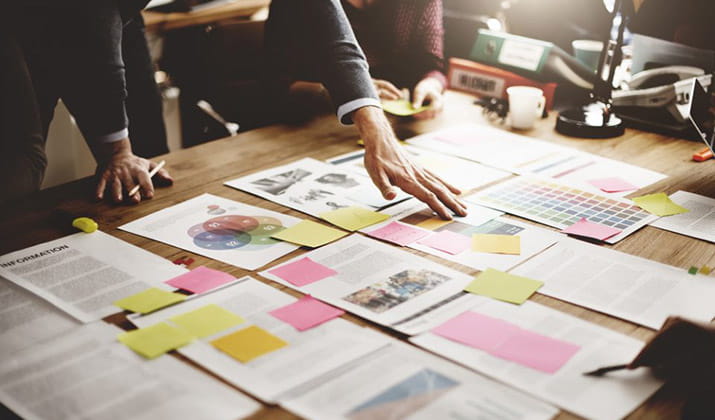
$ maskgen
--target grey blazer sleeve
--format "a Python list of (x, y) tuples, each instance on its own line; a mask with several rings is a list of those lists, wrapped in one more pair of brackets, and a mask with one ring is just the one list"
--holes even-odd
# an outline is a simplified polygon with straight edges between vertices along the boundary
[[(300, 67), (309, 67), (315, 72), (315, 76), (329, 91), (342, 122), (349, 123), (349, 113), (362, 106), (371, 105), (379, 106), (379, 100), (373, 85), (364, 53), (358, 44), (346, 15), (339, 0), (273, 0), (268, 21), (266, 25), (266, 41), (269, 54), (274, 54), (278, 51), (288, 49), (291, 54), (313, 62), (308, 64), (301, 62)], [(272, 65), (280, 65), (279, 61)]]

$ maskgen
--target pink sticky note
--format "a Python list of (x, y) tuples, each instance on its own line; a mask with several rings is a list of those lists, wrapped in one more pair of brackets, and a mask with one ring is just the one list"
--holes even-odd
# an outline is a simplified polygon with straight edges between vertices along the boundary
[(307, 257), (301, 259), (268, 271), (294, 285), (301, 287), (337, 274), (337, 272), (327, 267), (315, 262), (309, 258)]
[(627, 191), (637, 190), (638, 187), (620, 178), (616, 177), (611, 177), (607, 178), (589, 180), (588, 182), (593, 185), (605, 192), (612, 193)]
[(394, 243), (401, 246), (405, 246), (421, 239), (430, 234), (430, 232), (426, 231), (407, 225), (395, 222), (392, 222), (378, 229), (366, 233), (373, 237)]
[(418, 243), (453, 255), (457, 255), (471, 247), (471, 237), (445, 230), (433, 234), (419, 241)]
[(235, 280), (235, 277), (227, 273), (201, 266), (186, 273), (173, 278), (165, 282), (165, 283), (177, 288), (197, 294), (205, 292)]
[(578, 222), (561, 231), (564, 233), (585, 237), (594, 238), (600, 240), (605, 240), (614, 236), (622, 232), (620, 229), (594, 223), (582, 218)]
[(453, 318), (434, 329), (431, 332), (442, 337), (479, 349), (487, 351), (495, 350), (498, 346), (507, 340), (511, 335), (518, 333), (519, 328), (502, 320), (483, 315), (475, 312), (467, 311)]
[(578, 352), (580, 346), (570, 343), (524, 330), (522, 330), (510, 337), (495, 350), (490, 353), (497, 357), (503, 358), (537, 370), (552, 374), (559, 370), (572, 356)]
[(269, 312), (273, 316), (291, 325), (300, 331), (307, 330), (344, 314), (346, 312), (321, 302), (308, 295), (293, 303)]

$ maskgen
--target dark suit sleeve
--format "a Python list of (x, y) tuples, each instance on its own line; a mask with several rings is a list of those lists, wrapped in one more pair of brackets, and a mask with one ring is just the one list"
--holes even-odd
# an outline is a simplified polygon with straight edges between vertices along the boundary
[[(365, 56), (358, 44), (339, 0), (272, 0), (270, 15), (266, 27), (266, 38), (268, 54), (275, 54), (282, 50), (292, 50), (290, 54), (314, 61), (307, 66), (303, 62), (300, 67), (310, 67), (316, 72), (315, 76), (328, 90), (337, 108), (338, 115), (342, 122), (349, 123), (351, 112), (363, 106), (379, 106), (379, 101), (372, 82)], [(274, 61), (272, 65), (280, 65), (280, 60)]]

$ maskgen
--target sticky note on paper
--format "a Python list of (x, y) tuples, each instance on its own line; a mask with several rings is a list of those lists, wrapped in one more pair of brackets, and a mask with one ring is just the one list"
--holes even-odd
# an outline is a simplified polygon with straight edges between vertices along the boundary
[(423, 106), (416, 108), (414, 108), (411, 102), (402, 98), (397, 100), (386, 100), (382, 101), (382, 107), (384, 111), (393, 115), (398, 116), (411, 116), (417, 114), (426, 110), (430, 108), (429, 106)]
[(321, 218), (337, 226), (350, 231), (355, 231), (389, 219), (388, 215), (356, 206), (352, 206), (340, 209), (320, 214)]
[(610, 178), (605, 178), (589, 180), (588, 182), (603, 191), (609, 193), (614, 193), (628, 191), (632, 191), (640, 188), (620, 178), (616, 177), (608, 177)]
[(517, 304), (521, 304), (527, 300), (531, 295), (543, 285), (543, 282), (523, 277), (510, 274), (493, 269), (487, 269), (476, 276), (474, 280), (465, 288), (465, 291), (476, 294), (482, 295)]
[(479, 252), (503, 254), (516, 255), (521, 255), (521, 240), (520, 236), (516, 235), (486, 234), (473, 234), (472, 239), (472, 251)]
[(502, 320), (477, 313), (471, 311), (467, 311), (449, 320), (431, 331), (433, 333), (453, 341), (486, 351), (493, 351), (504, 342), (512, 335), (519, 331), (518, 327)]
[(512, 335), (493, 351), (491, 352), (494, 356), (509, 360), (534, 369), (551, 374), (556, 372), (565, 364), (580, 350), (580, 346), (525, 330), (521, 330), (517, 333)]
[(272, 235), (272, 238), (304, 246), (315, 248), (337, 240), (347, 235), (347, 233), (310, 220), (303, 220), (295, 225), (283, 230), (276, 234)]
[(605, 240), (623, 232), (619, 229), (591, 222), (584, 218), (581, 219), (561, 232), (563, 233), (579, 236), (597, 239), (600, 240)]
[(680, 206), (675, 203), (664, 193), (657, 193), (634, 198), (631, 200), (643, 209), (651, 213), (661, 217), (685, 213), (689, 211), (689, 210)]
[(378, 229), (367, 232), (367, 235), (403, 246), (404, 246), (417, 241), (425, 237), (431, 233), (406, 224), (395, 222), (390, 222), (390, 223)]
[(452, 220), (444, 220), (440, 218), (430, 218), (419, 223), (415, 225), (424, 229), (431, 230), (433, 231), (438, 229), (453, 222)]
[(471, 238), (461, 234), (445, 230), (445, 231), (436, 232), (425, 238), (422, 239), (417, 243), (428, 246), (434, 249), (454, 255), (460, 254), (469, 248), (471, 244)]
[(284, 340), (257, 326), (251, 326), (215, 340), (211, 342), (213, 346), (242, 363), (246, 363), (256, 358), (284, 347), (288, 345)]
[(301, 287), (324, 279), (338, 274), (337, 272), (312, 260), (308, 257), (306, 257), (267, 271), (296, 286)]
[(235, 280), (235, 277), (227, 273), (201, 266), (194, 269), (189, 272), (173, 278), (165, 282), (165, 283), (177, 288), (197, 294), (203, 293)]
[(237, 325), (239, 325), (245, 322), (243, 318), (215, 304), (210, 304), (192, 311), (169, 318), (170, 321), (193, 336), (201, 338), (210, 336)]
[(185, 345), (192, 341), (194, 337), (191, 334), (162, 322), (149, 327), (139, 329), (120, 333), (117, 337), (118, 340), (137, 353), (149, 359), (152, 359), (170, 351)]
[(141, 292), (114, 302), (114, 306), (137, 313), (146, 314), (182, 301), (186, 299), (186, 296), (181, 294), (153, 288), (150, 288)]
[(269, 312), (273, 316), (291, 325), (299, 331), (303, 331), (314, 327), (344, 314), (345, 312), (332, 306), (326, 304), (308, 295), (293, 303)]

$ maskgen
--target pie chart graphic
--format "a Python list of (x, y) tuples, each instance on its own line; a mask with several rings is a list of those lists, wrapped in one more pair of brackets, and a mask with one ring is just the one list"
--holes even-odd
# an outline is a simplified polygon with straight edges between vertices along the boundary
[(271, 217), (234, 215), (225, 215), (209, 219), (202, 223), (193, 226), (188, 229), (187, 233), (192, 238), (195, 245), (205, 249), (214, 250), (229, 250), (240, 249), (244, 251), (260, 250), (278, 243), (278, 241), (274, 240), (270, 236), (284, 229), (282, 223), (277, 219)]

